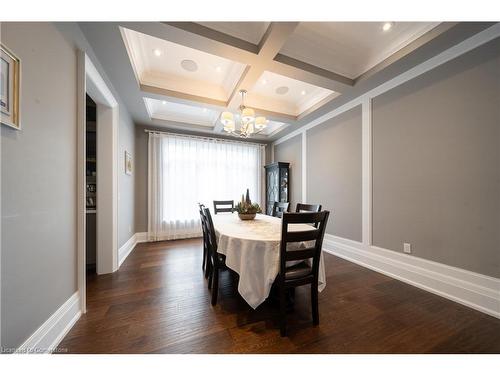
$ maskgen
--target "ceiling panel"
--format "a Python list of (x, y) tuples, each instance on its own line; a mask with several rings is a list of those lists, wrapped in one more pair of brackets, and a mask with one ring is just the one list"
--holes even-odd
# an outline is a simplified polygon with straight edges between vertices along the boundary
[(213, 127), (219, 116), (219, 112), (209, 108), (184, 104), (163, 100), (159, 100), (148, 98), (143, 98), (149, 115), (152, 120), (159, 120), (186, 123), (188, 129), (191, 124), (209, 127)]
[(401, 22), (391, 23), (392, 27), (386, 31), (382, 30), (385, 22), (301, 22), (281, 49), (280, 53), (293, 58), (348, 77), (354, 79), (427, 32), (439, 24), (438, 23), (418, 22)]
[(258, 45), (266, 31), (270, 23), (268, 22), (198, 22), (202, 25), (231, 36), (244, 40), (253, 44)]
[(246, 102), (247, 105), (263, 109), (274, 112), (284, 113), (294, 116), (298, 116), (326, 98), (332, 99), (339, 94), (324, 88), (267, 71), (265, 71), (249, 92)]
[(137, 80), (143, 84), (192, 95), (218, 100), (226, 101), (240, 77), (245, 68), (244, 64), (236, 62), (191, 48), (121, 27), (122, 33)]

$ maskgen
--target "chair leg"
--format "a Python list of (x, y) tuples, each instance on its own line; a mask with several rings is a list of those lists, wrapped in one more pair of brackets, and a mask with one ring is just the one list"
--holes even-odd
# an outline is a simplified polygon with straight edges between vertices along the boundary
[(215, 306), (217, 302), (218, 293), (219, 275), (219, 271), (217, 267), (213, 267), (212, 274), (212, 293), (211, 302), (212, 306)]
[(210, 274), (211, 270), (211, 262), (210, 258), (207, 253), (207, 256), (205, 270), (205, 278), (208, 278)]
[(208, 287), (209, 291), (212, 287), (213, 277), (213, 268), (209, 258), (207, 265), (206, 272), (206, 276), (208, 276)]
[(311, 286), (311, 301), (312, 309), (313, 325), (318, 325), (319, 323), (319, 317), (318, 296), (318, 287), (317, 283), (312, 283)]
[(287, 335), (286, 328), (286, 291), (285, 287), (281, 283), (279, 290), (280, 313), (280, 333), (281, 337), (285, 337)]
[[(205, 272), (207, 265), (207, 250), (205, 246), (203, 248), (203, 255), (202, 266), (202, 270), (204, 270)], [(206, 272), (205, 273), (206, 275)]]

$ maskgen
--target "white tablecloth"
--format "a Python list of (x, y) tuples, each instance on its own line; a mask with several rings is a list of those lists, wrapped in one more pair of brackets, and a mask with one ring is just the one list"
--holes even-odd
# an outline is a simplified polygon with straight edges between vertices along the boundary
[[(212, 215), (218, 243), (218, 252), (226, 256), (226, 265), (239, 274), (238, 290), (241, 295), (252, 308), (257, 308), (269, 295), (271, 287), (279, 271), (280, 265), (281, 219), (264, 215), (259, 215), (253, 220), (241, 221), (236, 214), (224, 214)], [(326, 285), (325, 269), (322, 255), (321, 254), (319, 269), (319, 281), (318, 290), (322, 291)], [(290, 231), (311, 230), (311, 226), (304, 224), (289, 224)]]

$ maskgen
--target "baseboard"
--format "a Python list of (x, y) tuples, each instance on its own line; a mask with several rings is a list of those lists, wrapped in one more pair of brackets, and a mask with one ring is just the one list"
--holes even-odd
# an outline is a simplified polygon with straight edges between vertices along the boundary
[(52, 353), (57, 347), (64, 337), (78, 320), (81, 315), (79, 292), (76, 292), (48, 319), (14, 352), (20, 354), (33, 353)]
[(362, 243), (326, 234), (324, 239), (323, 250), (334, 255), (425, 290), (498, 318), (500, 318), (500, 279), (484, 275), (458, 268), (373, 246), (367, 246)]
[(147, 232), (138, 232), (133, 235), (129, 240), (119, 248), (118, 255), (118, 259), (119, 263), (118, 267), (122, 266), (121, 265), (132, 251), (138, 243), (145, 242), (147, 242)]

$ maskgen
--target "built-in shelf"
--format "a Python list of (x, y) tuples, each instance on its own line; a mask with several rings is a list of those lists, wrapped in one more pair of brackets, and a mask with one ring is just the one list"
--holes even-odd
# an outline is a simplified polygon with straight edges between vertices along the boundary
[(86, 213), (90, 214), (88, 213), (93, 214), (97, 213), (96, 212), (96, 209), (88, 209), (87, 208)]

